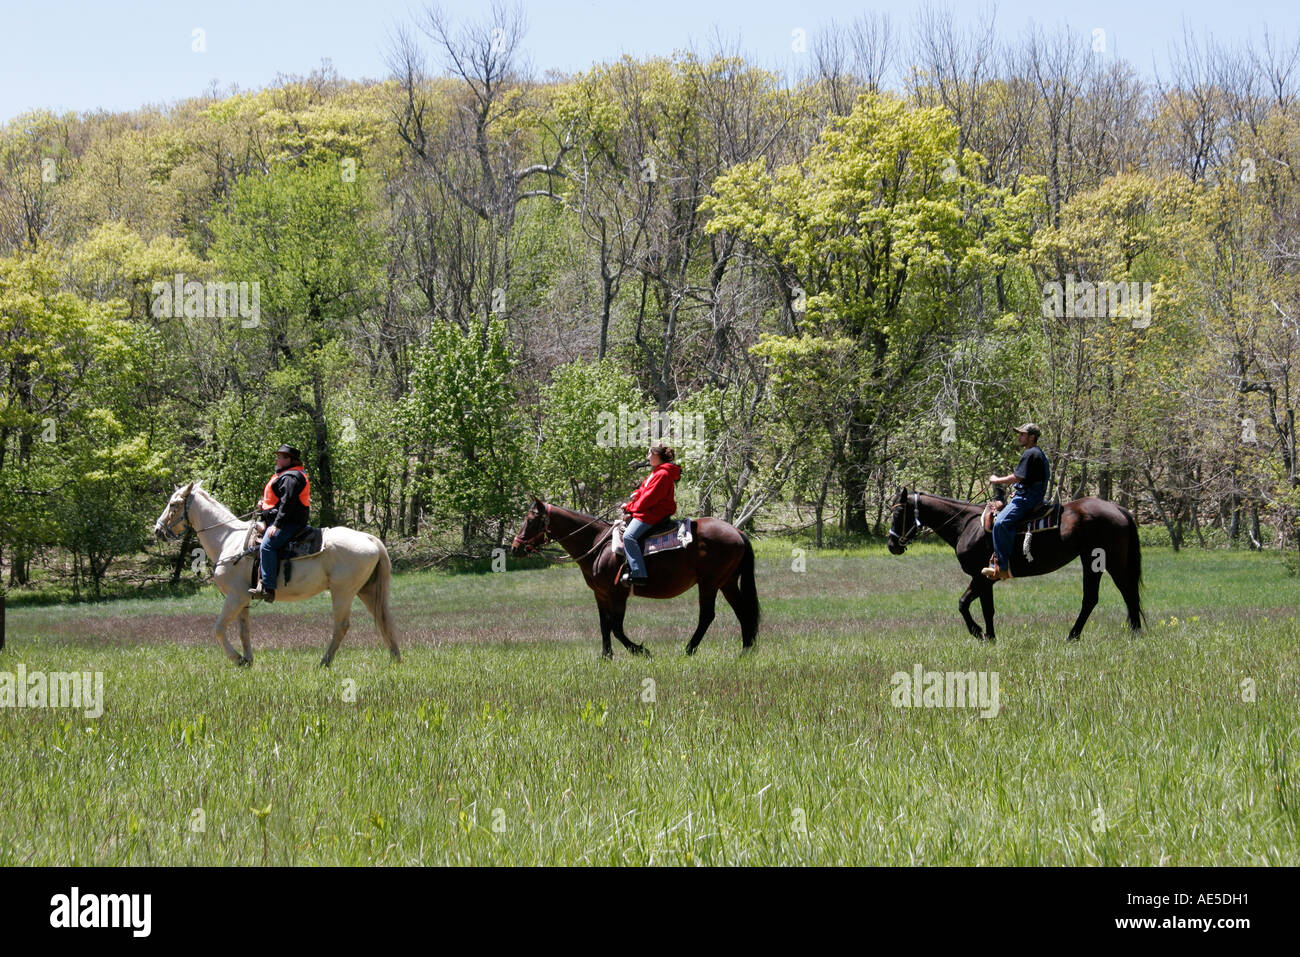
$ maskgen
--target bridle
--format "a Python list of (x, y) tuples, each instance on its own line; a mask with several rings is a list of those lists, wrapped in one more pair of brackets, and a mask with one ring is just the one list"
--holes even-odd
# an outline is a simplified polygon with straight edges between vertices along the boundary
[(173, 542), (181, 540), (182, 534), (175, 531), (173, 526), (183, 523), (189, 523), (195, 534), (236, 521), (241, 521), (252, 516), (257, 510), (250, 511), (242, 516), (236, 516), (228, 520), (223, 520), (208, 526), (201, 528), (194, 527), (193, 523), (188, 514), (189, 509), (194, 497), (195, 493), (192, 489), (186, 497), (181, 516), (172, 525), (160, 524), (161, 529), (167, 541)]
[(184, 504), (182, 514), (178, 520), (170, 525), (159, 522), (162, 533), (167, 541), (173, 542), (178, 541), (182, 538), (181, 534), (175, 531), (173, 526), (184, 523), (189, 523), (193, 528), (193, 523), (189, 520), (188, 511), (194, 496), (194, 492), (190, 491), (187, 495)]
[(905, 507), (905, 502), (896, 503), (891, 511), (891, 525), (888, 537), (889, 541), (902, 549), (924, 528), (919, 518), (919, 492), (914, 491), (911, 495), (911, 500), (914, 522), (913, 526), (907, 529), (901, 536), (894, 529), (894, 520), (892, 516), (897, 510)]
[[(889, 541), (902, 549), (925, 528), (919, 518), (919, 501), (921, 493), (914, 490), (910, 495), (914, 521), (914, 525), (900, 536), (893, 528), (894, 521), (892, 516), (898, 508), (905, 508), (905, 503), (896, 503), (891, 512), (891, 526), (888, 537)], [(930, 530), (936, 533), (962, 516), (960, 512), (956, 512), (940, 525), (933, 526)]]
[(516, 534), (512, 541), (512, 549), (516, 550), (522, 547), (526, 549), (525, 553), (530, 555), (552, 540), (550, 536), (550, 515), (549, 506), (543, 503), (544, 522), (541, 529), (533, 535), (525, 539), (520, 534)]
[[(604, 521), (604, 519), (596, 517), (556, 539), (550, 536), (550, 511), (547, 503), (541, 503), (544, 516), (543, 527), (532, 535), (525, 538), (519, 533), (512, 539), (512, 549), (524, 548), (526, 556), (535, 554), (541, 547), (550, 542), (559, 543), (598, 522)], [(557, 562), (575, 561), (581, 562), (600, 549), (613, 532), (613, 525), (599, 536), (591, 548), (581, 556), (575, 558), (567, 554), (550, 560)]]

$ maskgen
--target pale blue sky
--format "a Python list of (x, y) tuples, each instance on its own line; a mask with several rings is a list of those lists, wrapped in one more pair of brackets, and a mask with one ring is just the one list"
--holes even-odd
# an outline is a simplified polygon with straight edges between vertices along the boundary
[[(246, 90), (269, 84), (277, 72), (305, 74), (329, 57), (341, 75), (354, 79), (386, 76), (384, 57), (393, 25), (410, 22), (419, 0), (251, 0), (107, 3), (67, 0), (0, 0), (0, 124), (33, 107), (60, 110), (129, 109), (148, 103), (167, 103), (203, 92), (214, 80), (223, 91), (233, 83)], [(803, 27), (810, 37), (831, 20), (845, 22), (867, 10), (887, 11), (905, 36), (916, 5), (842, 0), (695, 0), (635, 0), (528, 0), (525, 51), (539, 75), (550, 67), (572, 72), (623, 54), (669, 53), (675, 48), (705, 45), (714, 30), (737, 42), (750, 60), (777, 69), (798, 64), (791, 46), (792, 30)], [(1084, 35), (1099, 27), (1106, 30), (1108, 50), (1133, 62), (1144, 74), (1166, 66), (1169, 44), (1181, 36), (1184, 26), (1223, 41), (1259, 40), (1266, 28), (1293, 40), (1300, 25), (1297, 0), (1189, 0), (1185, 3), (1100, 0), (1094, 3), (1055, 3), (1050, 0), (1004, 0), (995, 7), (999, 35), (1015, 37), (1033, 20), (1048, 27), (1066, 23)], [(458, 18), (477, 16), (484, 0), (447, 0), (443, 6)], [(981, 19), (988, 3), (951, 3), (960, 20)], [(194, 28), (205, 30), (206, 52), (192, 51)]]

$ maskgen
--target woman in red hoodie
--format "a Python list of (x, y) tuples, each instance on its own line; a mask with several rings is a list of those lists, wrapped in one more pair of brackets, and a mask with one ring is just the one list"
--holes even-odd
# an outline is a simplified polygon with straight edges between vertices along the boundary
[(672, 515), (676, 509), (674, 486), (681, 473), (680, 467), (673, 463), (674, 449), (661, 444), (650, 446), (648, 457), (653, 470), (650, 476), (640, 484), (623, 509), (630, 519), (623, 537), (628, 569), (628, 581), (633, 586), (646, 584), (648, 580), (639, 542), (653, 525)]

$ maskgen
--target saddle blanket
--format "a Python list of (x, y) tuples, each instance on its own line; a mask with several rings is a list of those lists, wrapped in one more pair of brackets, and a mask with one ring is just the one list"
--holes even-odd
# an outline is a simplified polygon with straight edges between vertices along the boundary
[(1017, 533), (1030, 533), (1059, 527), (1063, 507), (1057, 502), (1045, 515), (1030, 520), (1017, 526)]
[(693, 522), (690, 518), (679, 521), (676, 528), (653, 536), (647, 536), (642, 542), (642, 550), (644, 557), (652, 554), (684, 548), (693, 541)]

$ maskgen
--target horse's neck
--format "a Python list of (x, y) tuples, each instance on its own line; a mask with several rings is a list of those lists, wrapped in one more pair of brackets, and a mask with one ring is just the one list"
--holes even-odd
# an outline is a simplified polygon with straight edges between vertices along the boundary
[(191, 524), (195, 529), (201, 544), (210, 561), (214, 562), (230, 547), (233, 540), (239, 538), (241, 545), (248, 528), (248, 523), (237, 519), (229, 510), (215, 500), (196, 492), (193, 496), (190, 508)]
[(979, 512), (969, 513), (972, 506), (966, 503), (945, 500), (921, 493), (918, 498), (918, 506), (917, 513), (922, 525), (928, 527), (951, 546), (956, 547), (957, 542), (969, 519)]
[(590, 550), (598, 536), (609, 528), (609, 523), (593, 517), (551, 506), (550, 511), (551, 539), (556, 542), (572, 557), (580, 557)]

